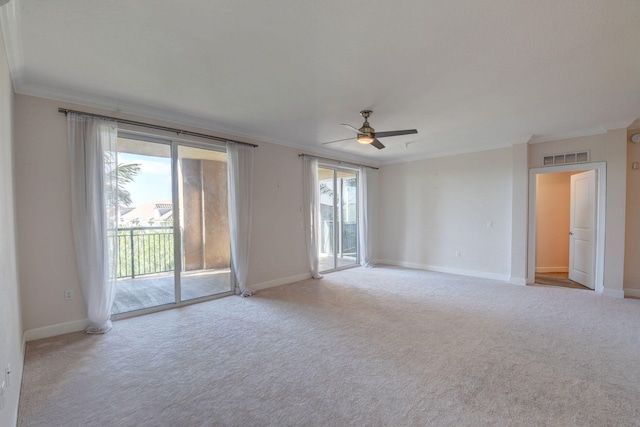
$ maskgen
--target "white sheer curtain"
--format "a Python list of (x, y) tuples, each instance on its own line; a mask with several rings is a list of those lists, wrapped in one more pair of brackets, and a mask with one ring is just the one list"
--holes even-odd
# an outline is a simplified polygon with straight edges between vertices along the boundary
[(360, 167), (359, 172), (358, 189), (359, 201), (358, 205), (359, 209), (358, 233), (359, 237), (359, 252), (360, 264), (366, 267), (372, 267), (372, 262), (371, 256), (372, 252), (372, 234), (370, 224), (372, 223), (371, 218), (371, 208), (370, 210), (371, 200), (369, 187), (369, 183), (371, 176), (371, 169), (367, 167)]
[(228, 168), (228, 209), (231, 245), (232, 268), (236, 279), (236, 293), (244, 297), (254, 294), (247, 286), (247, 282), (252, 211), (253, 155), (253, 147), (249, 145), (227, 142)]
[(323, 277), (319, 274), (319, 223), (320, 205), (318, 167), (318, 159), (308, 156), (303, 156), (303, 203), (304, 225), (305, 238), (307, 249), (309, 265), (311, 274), (314, 279), (319, 279)]
[(117, 231), (117, 168), (117, 122), (68, 112), (67, 118), (68, 138), (71, 167), (72, 226), (78, 271), (89, 322), (86, 333), (105, 333), (111, 329), (111, 309), (115, 295), (117, 239), (115, 235)]

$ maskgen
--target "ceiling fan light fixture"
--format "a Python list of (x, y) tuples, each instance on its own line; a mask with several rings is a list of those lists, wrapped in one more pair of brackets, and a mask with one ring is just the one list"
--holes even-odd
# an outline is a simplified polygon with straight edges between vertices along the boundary
[[(415, 134), (419, 132), (415, 129), (397, 130), (393, 131), (377, 132), (370, 125), (367, 119), (371, 115), (372, 111), (370, 110), (362, 110), (361, 115), (364, 119), (364, 123), (359, 129), (349, 124), (342, 124), (342, 126), (357, 134), (356, 139), (358, 143), (365, 145), (370, 145), (379, 150), (385, 148), (378, 138), (390, 137), (404, 135)], [(331, 144), (337, 142), (344, 141), (345, 139), (344, 139), (322, 143), (322, 145)]]
[(362, 144), (370, 144), (373, 142), (374, 138), (371, 134), (360, 134), (359, 132), (357, 139), (358, 142)]

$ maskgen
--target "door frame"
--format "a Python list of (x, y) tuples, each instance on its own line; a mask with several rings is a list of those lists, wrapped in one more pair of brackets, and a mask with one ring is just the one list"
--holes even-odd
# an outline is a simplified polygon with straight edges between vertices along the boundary
[(171, 178), (174, 225), (174, 302), (111, 315), (111, 320), (117, 320), (135, 317), (185, 306), (234, 295), (234, 287), (237, 281), (232, 267), (230, 271), (230, 281), (231, 287), (230, 291), (186, 300), (182, 300), (181, 292), (182, 248), (179, 215), (180, 217), (180, 208), (178, 192), (178, 146), (184, 146), (226, 152), (226, 146), (196, 139), (177, 138), (132, 130), (128, 126), (118, 130), (118, 138), (126, 138), (166, 145), (170, 148), (171, 156)]
[(595, 292), (602, 294), (604, 287), (604, 260), (605, 238), (606, 192), (606, 162), (594, 162), (557, 166), (552, 166), (529, 169), (528, 224), (527, 265), (527, 274), (526, 285), (533, 285), (535, 281), (535, 276), (537, 237), (536, 223), (537, 219), (537, 205), (536, 201), (537, 183), (536, 178), (538, 174), (596, 170), (596, 200), (597, 204), (596, 215), (596, 245), (594, 265), (594, 276)]
[[(359, 223), (360, 219), (359, 213), (360, 209), (360, 196), (359, 191), (360, 173), (360, 169), (336, 165), (331, 163), (319, 162), (318, 169), (329, 169), (333, 170), (333, 183), (334, 187), (333, 202), (333, 207), (334, 211), (333, 216), (333, 232), (334, 236), (333, 249), (333, 269), (319, 271), (321, 273), (327, 273), (356, 267), (360, 266), (360, 235), (360, 227)], [(338, 206), (338, 172), (351, 173), (355, 174), (356, 182), (355, 189), (356, 187), (356, 260), (353, 264), (349, 264), (341, 266), (338, 265), (338, 252), (342, 253), (342, 241), (341, 230), (336, 225), (338, 217), (342, 223), (342, 208), (341, 204), (343, 199), (342, 194), (342, 185), (340, 188), (340, 206)]]

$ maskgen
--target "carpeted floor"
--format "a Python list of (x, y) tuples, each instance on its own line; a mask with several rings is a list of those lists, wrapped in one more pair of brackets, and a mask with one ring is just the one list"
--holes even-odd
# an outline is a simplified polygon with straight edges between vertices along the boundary
[(323, 278), (265, 290), (249, 298), (230, 297), (116, 322), (112, 331), (99, 337), (78, 333), (31, 342), (27, 346), (19, 416), (19, 426), (443, 426), (515, 425), (520, 426), (640, 426), (640, 300), (606, 298), (594, 293), (556, 287), (518, 286), (496, 281), (397, 268), (382, 267), (370, 269), (360, 268), (328, 274)]

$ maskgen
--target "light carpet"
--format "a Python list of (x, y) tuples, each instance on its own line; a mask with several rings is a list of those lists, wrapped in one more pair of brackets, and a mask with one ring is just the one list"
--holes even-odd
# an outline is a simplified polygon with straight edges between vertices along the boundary
[(265, 290), (249, 298), (231, 297), (116, 322), (112, 331), (105, 335), (71, 334), (28, 343), (19, 413), (20, 426), (432, 426), (528, 425), (545, 426), (640, 426), (640, 301), (614, 299), (572, 289), (552, 287), (522, 287), (497, 281), (380, 266), (372, 269), (359, 268), (328, 274), (321, 280), (309, 280)]

